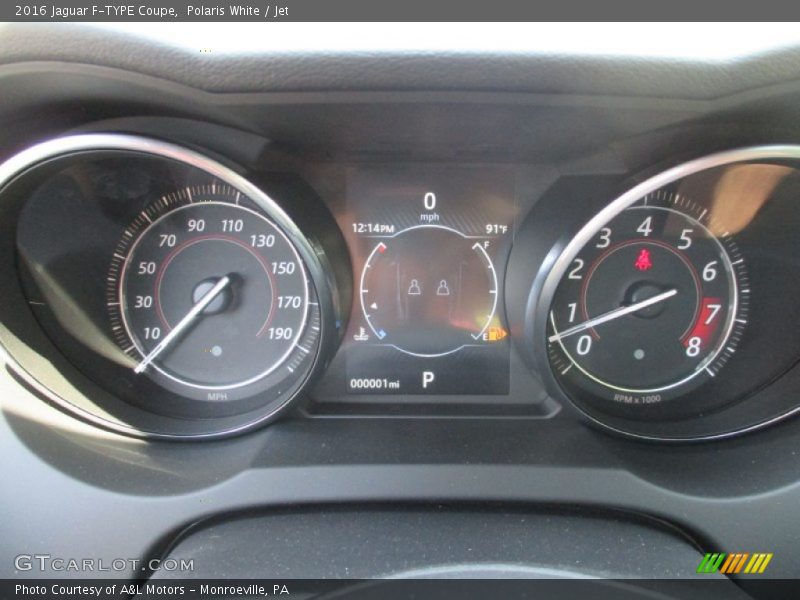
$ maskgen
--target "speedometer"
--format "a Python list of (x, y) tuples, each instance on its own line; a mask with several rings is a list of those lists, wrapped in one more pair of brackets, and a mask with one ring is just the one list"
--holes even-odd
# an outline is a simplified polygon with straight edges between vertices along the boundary
[(352, 282), (342, 241), (326, 233), (336, 226), (331, 216), (295, 181), (262, 180), (280, 202), (232, 169), (197, 152), (160, 141), (124, 135), (84, 135), (59, 139), (37, 146), (19, 160), (33, 160), (23, 197), (29, 197), (19, 236), (22, 277), (33, 308), (55, 345), (53, 357), (71, 377), (54, 396), (64, 407), (106, 427), (133, 435), (184, 438), (230, 435), (271, 421), (307, 397), (303, 394), (333, 352), (342, 322), (340, 310), (349, 310), (349, 296), (339, 293)]
[(746, 317), (749, 291), (744, 262), (730, 234), (708, 218), (708, 211), (678, 193), (658, 192), (644, 197), (598, 229), (573, 259), (556, 290), (548, 316), (547, 339), (551, 365), (562, 386), (584, 394), (626, 404), (649, 404), (685, 394), (718, 374), (735, 351)]
[[(285, 377), (293, 374), (292, 354), (300, 358), (312, 352), (315, 335), (302, 339), (310, 313), (309, 286), (301, 258), (285, 234), (264, 215), (241, 204), (241, 194), (231, 187), (217, 182), (183, 189), (167, 195), (144, 210), (126, 231), (111, 263), (108, 302), (118, 343), (136, 362), (135, 373), (151, 377), (164, 387), (188, 397), (209, 400), (224, 400), (237, 390), (246, 389), (250, 394), (275, 384), (268, 376), (282, 370)], [(320, 331), (317, 322), (310, 332)]]

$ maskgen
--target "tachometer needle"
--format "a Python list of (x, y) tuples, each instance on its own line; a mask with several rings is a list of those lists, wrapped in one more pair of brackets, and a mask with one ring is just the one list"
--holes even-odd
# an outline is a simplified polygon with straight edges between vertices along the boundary
[(212, 303), (217, 296), (231, 283), (231, 278), (226, 275), (221, 278), (214, 286), (195, 303), (189, 311), (152, 351), (133, 369), (136, 374), (141, 374), (154, 359), (160, 354), (182, 333), (186, 330), (207, 306)]
[(605, 323), (650, 306), (661, 302), (677, 294), (677, 289), (671, 289), (639, 302), (612, 310), (601, 315), (569, 328), (561, 332), (556, 333), (548, 338), (548, 342), (554, 342), (598, 325)]

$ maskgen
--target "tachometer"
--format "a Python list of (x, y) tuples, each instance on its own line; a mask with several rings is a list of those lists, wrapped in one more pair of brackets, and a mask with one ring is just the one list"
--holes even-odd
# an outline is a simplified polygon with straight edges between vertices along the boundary
[(557, 380), (570, 391), (625, 404), (649, 404), (685, 394), (718, 374), (735, 351), (746, 317), (749, 291), (744, 262), (730, 234), (708, 219), (708, 212), (677, 193), (656, 192), (640, 200), (603, 225), (573, 259), (556, 290), (548, 316), (547, 337), (550, 362)]

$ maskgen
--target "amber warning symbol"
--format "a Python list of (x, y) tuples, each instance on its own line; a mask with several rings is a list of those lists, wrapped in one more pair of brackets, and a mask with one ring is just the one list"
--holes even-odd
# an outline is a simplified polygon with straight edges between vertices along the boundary
[(509, 334), (504, 328), (500, 327), (492, 326), (487, 329), (482, 336), (484, 341), (494, 342), (499, 341), (505, 338)]

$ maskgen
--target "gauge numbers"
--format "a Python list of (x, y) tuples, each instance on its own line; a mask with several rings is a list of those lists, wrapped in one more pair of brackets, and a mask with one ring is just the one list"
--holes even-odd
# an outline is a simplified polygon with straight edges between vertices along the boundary
[(218, 401), (263, 392), (298, 376), (298, 363), (315, 354), (319, 317), (302, 260), (293, 244), (280, 228), (254, 207), (244, 205), (242, 194), (223, 183), (190, 187), (168, 195), (146, 208), (126, 231), (114, 256), (108, 282), (112, 329), (119, 344), (135, 361), (134, 373), (150, 378), (171, 391), (193, 398)]
[(709, 219), (709, 212), (680, 195), (662, 191), (648, 196), (622, 212), (595, 233), (570, 264), (557, 289), (550, 309), (547, 336), (550, 361), (556, 377), (565, 388), (584, 394), (629, 404), (648, 404), (683, 395), (719, 373), (734, 351), (746, 321), (749, 292), (744, 262), (730, 235)]

